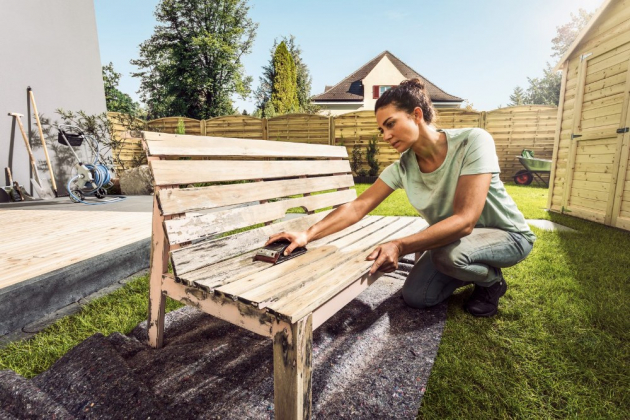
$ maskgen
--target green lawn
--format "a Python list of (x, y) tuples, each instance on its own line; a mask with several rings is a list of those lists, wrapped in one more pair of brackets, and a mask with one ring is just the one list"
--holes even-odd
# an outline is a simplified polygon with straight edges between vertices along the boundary
[[(630, 233), (566, 216), (545, 212), (547, 189), (507, 185), (508, 190), (527, 218), (549, 219), (579, 230), (580, 234), (534, 231), (539, 238), (530, 256), (518, 266), (503, 270), (510, 288), (501, 302), (499, 315), (490, 319), (473, 318), (462, 310), (462, 304), (471, 289), (466, 287), (450, 299), (446, 327), (419, 415), (422, 419), (557, 418), (595, 419), (600, 418), (630, 419), (630, 356), (629, 352), (630, 310), (628, 287), (630, 276)], [(139, 322), (146, 318), (148, 287), (147, 276), (136, 280), (110, 295), (90, 303), (78, 314), (62, 319), (28, 341), (14, 343), (0, 350), (0, 369), (12, 369), (29, 378), (45, 370), (68, 350), (94, 333), (128, 332)], [(372, 213), (386, 215), (416, 215), (402, 191), (397, 191)], [(167, 311), (179, 307), (179, 303), (169, 300)], [(369, 186), (357, 185), (360, 194)]]

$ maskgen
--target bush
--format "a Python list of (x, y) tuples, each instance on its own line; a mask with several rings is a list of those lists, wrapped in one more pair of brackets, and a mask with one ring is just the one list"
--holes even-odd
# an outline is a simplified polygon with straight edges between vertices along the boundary
[(185, 124), (182, 118), (179, 118), (176, 130), (176, 134), (180, 135), (184, 135), (186, 131), (185, 130)]
[(359, 143), (355, 142), (351, 153), (351, 161), (350, 163), (351, 169), (354, 173), (358, 175), (361, 168), (362, 156), (361, 148)]
[(368, 164), (370, 168), (368, 172), (369, 176), (377, 176), (379, 171), (380, 166), (378, 160), (377, 155), (379, 151), (378, 145), (378, 141), (376, 136), (372, 136), (372, 137), (369, 141), (368, 146), (366, 152), (366, 157)]

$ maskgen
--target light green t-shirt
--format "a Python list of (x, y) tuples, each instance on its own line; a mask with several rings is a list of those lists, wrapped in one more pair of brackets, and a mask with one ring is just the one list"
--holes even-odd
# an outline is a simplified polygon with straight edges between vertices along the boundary
[(431, 173), (421, 173), (416, 157), (411, 148), (402, 153), (399, 160), (386, 168), (379, 177), (392, 189), (404, 189), (411, 204), (430, 225), (432, 225), (453, 215), (453, 203), (459, 176), (486, 173), (492, 173), (491, 184), (482, 213), (475, 227), (496, 228), (511, 232), (522, 233), (531, 244), (536, 238), (512, 199), (507, 193), (499, 176), (500, 170), (493, 138), (488, 132), (480, 128), (438, 130), (446, 133), (448, 148), (447, 155), (441, 166)]

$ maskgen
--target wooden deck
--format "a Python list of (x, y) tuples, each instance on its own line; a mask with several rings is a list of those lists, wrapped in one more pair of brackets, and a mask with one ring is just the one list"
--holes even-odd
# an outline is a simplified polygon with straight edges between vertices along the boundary
[(151, 214), (147, 212), (109, 211), (94, 211), (10, 209), (0, 211), (1, 232), (0, 249), (0, 289), (76, 263), (150, 237), (151, 233)]

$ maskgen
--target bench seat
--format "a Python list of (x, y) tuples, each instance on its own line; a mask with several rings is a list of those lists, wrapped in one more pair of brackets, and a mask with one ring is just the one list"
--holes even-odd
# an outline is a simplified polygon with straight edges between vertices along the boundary
[[(253, 305), (260, 309), (264, 309), (293, 322), (315, 310), (365, 274), (373, 263), (364, 259), (384, 239), (406, 236), (419, 231), (427, 224), (424, 220), (416, 217), (391, 217), (367, 216), (360, 222), (342, 231), (313, 242), (309, 244), (307, 253), (278, 265), (252, 260), (256, 250), (262, 246), (271, 232), (305, 223), (296, 218), (292, 226), (274, 225), (274, 229), (260, 229), (259, 241), (250, 243), (250, 249), (243, 249), (244, 253), (211, 265), (180, 273), (174, 265), (177, 280), (210, 293), (215, 293)], [(174, 252), (173, 259), (181, 261), (185, 259), (200, 260), (207, 254), (208, 243), (203, 245)], [(253, 236), (259, 232), (248, 232), (242, 236)]]

